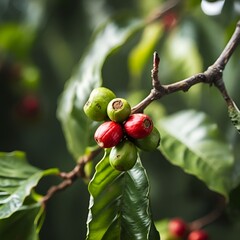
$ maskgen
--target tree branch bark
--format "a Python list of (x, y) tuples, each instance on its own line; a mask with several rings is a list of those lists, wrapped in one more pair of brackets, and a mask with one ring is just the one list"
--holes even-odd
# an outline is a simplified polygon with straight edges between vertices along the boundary
[(132, 108), (132, 113), (143, 112), (144, 110), (152, 101), (157, 100), (165, 96), (173, 93), (178, 91), (182, 91), (186, 92), (193, 86), (199, 83), (206, 83), (211, 85), (215, 85), (219, 90), (228, 105), (233, 105), (233, 101), (228, 94), (222, 77), (224, 69), (233, 53), (238, 45), (240, 41), (240, 21), (237, 22), (236, 28), (233, 34), (228, 43), (216, 61), (203, 73), (199, 73), (195, 75), (180, 81), (167, 85), (161, 85), (161, 84), (158, 78), (158, 65), (160, 61), (156, 61), (157, 56), (154, 52), (153, 62), (152, 77), (152, 84), (153, 88), (147, 97), (138, 104)]

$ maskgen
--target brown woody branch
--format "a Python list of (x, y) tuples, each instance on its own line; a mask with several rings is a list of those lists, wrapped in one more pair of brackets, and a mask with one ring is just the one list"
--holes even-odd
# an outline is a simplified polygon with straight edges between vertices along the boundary
[(85, 165), (94, 158), (100, 153), (102, 149), (101, 148), (97, 148), (97, 149), (92, 151), (90, 154), (82, 156), (79, 160), (78, 164), (74, 167), (74, 169), (69, 172), (60, 172), (59, 175), (62, 179), (65, 179), (62, 182), (55, 186), (53, 186), (48, 190), (46, 195), (43, 197), (41, 201), (44, 206), (48, 200), (56, 193), (63, 190), (71, 185), (75, 182), (75, 180), (79, 178), (79, 177), (84, 178), (86, 179), (87, 177), (84, 170)]
[(191, 222), (188, 224), (190, 232), (196, 230), (201, 229), (207, 225), (211, 224), (213, 222), (219, 218), (223, 213), (226, 207), (226, 203), (224, 198), (223, 197), (219, 197), (219, 199), (218, 203), (217, 203), (215, 208), (210, 212), (204, 216)]
[(178, 91), (182, 91), (186, 92), (193, 86), (199, 83), (205, 83), (216, 86), (220, 91), (228, 106), (233, 104), (232, 100), (228, 94), (222, 77), (224, 69), (233, 53), (240, 41), (240, 21), (236, 24), (236, 28), (231, 38), (223, 51), (213, 65), (208, 68), (205, 72), (197, 74), (186, 79), (167, 85), (161, 85), (158, 78), (158, 74), (159, 58), (155, 51), (153, 59), (152, 80), (152, 84), (153, 88), (147, 97), (138, 104), (132, 108), (132, 113), (143, 112), (144, 110), (152, 101), (157, 100), (165, 96), (173, 93)]

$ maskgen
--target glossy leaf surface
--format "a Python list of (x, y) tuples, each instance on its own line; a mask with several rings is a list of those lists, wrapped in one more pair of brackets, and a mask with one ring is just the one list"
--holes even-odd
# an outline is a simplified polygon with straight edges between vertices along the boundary
[(223, 139), (218, 132), (217, 125), (212, 122), (205, 114), (191, 110), (187, 111), (183, 111), (175, 114), (162, 120), (159, 125), (162, 137), (161, 144), (161, 151), (170, 162), (180, 167), (185, 171), (196, 176), (207, 184), (208, 188), (221, 194), (227, 198), (230, 191), (234, 186), (234, 168), (235, 164), (233, 154), (230, 147)]
[(149, 202), (149, 183), (144, 169), (139, 159), (135, 166), (130, 171), (122, 172), (115, 170), (110, 166), (108, 155), (106, 152), (105, 155), (96, 167), (96, 172), (92, 180), (89, 185), (89, 190), (91, 195), (90, 202), (88, 220), (88, 228), (87, 239), (122, 239), (126, 240), (139, 239), (160, 239), (151, 217)]
[(65, 136), (66, 137), (69, 150), (76, 159), (85, 153), (86, 148), (94, 144), (92, 136), (96, 125), (84, 115), (83, 108), (92, 90), (102, 84), (102, 76), (101, 71), (106, 58), (115, 50), (126, 42), (131, 35), (141, 28), (142, 22), (134, 20), (129, 20), (129, 18), (124, 15), (124, 16), (116, 18), (102, 26), (98, 30), (95, 34), (90, 45), (81, 60), (75, 72), (66, 84), (65, 89), (61, 97), (58, 109), (58, 117), (61, 121)]
[(26, 198), (30, 195), (32, 190), (43, 176), (49, 174), (53, 174), (58, 171), (55, 169), (43, 171), (28, 164), (26, 160), (24, 152), (13, 152), (11, 153), (0, 153), (0, 219), (8, 218), (15, 212), (19, 210), (23, 205)]

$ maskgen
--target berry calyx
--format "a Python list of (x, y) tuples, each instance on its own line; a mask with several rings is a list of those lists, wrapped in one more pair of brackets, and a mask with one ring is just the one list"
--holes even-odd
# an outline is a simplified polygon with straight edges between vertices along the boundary
[(126, 141), (123, 141), (111, 149), (109, 157), (109, 161), (111, 166), (115, 169), (119, 171), (127, 171), (131, 169), (135, 164), (137, 160), (137, 149), (134, 144), (130, 141), (128, 140), (124, 140)]
[(159, 146), (161, 138), (159, 131), (154, 127), (152, 131), (147, 137), (139, 139), (135, 139), (133, 140), (136, 146), (142, 150), (145, 151), (152, 151), (156, 149)]
[(129, 116), (129, 117), (124, 124), (124, 129), (127, 135), (132, 138), (134, 139), (138, 139), (147, 137), (152, 131), (153, 127), (153, 123), (150, 117), (144, 114), (138, 113), (137, 114), (133, 114)]
[(201, 230), (195, 230), (191, 232), (188, 236), (188, 240), (208, 240), (209, 238), (207, 232), (204, 232), (206, 231), (199, 229)]
[(84, 107), (84, 111), (87, 116), (88, 117), (93, 120), (96, 121), (103, 121), (107, 119), (108, 118), (107, 113), (107, 108), (108, 104), (112, 99), (116, 98), (116, 95), (109, 89), (102, 87), (98, 87), (100, 88), (95, 88), (91, 93), (87, 102), (85, 103)]
[(168, 228), (169, 226), (169, 232), (170, 232), (172, 236), (177, 237), (181, 237), (181, 238), (185, 236), (187, 232), (187, 225), (186, 223), (183, 219), (179, 218), (174, 218), (170, 220), (169, 223)]
[(110, 148), (115, 146), (122, 140), (123, 136), (123, 131), (122, 126), (118, 123), (112, 121), (108, 121), (106, 122), (105, 122), (98, 127), (94, 135), (94, 138), (98, 145), (103, 148)]
[(121, 98), (116, 98), (112, 100), (111, 100), (108, 105), (107, 110), (108, 117), (113, 121), (118, 122), (124, 122), (129, 116), (131, 112), (131, 107), (129, 103), (125, 99)]

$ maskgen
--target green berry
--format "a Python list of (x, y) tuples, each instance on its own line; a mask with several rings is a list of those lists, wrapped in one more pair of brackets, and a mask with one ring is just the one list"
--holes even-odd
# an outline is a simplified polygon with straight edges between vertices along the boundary
[(129, 103), (125, 99), (121, 98), (116, 98), (112, 100), (111, 100), (108, 105), (107, 108), (107, 113), (109, 118), (113, 121), (118, 122), (122, 122), (126, 120), (129, 116), (131, 112), (131, 107)]
[(144, 151), (152, 151), (156, 149), (159, 146), (161, 138), (159, 131), (154, 127), (152, 131), (147, 137), (139, 139), (134, 139), (134, 142), (137, 147)]
[(100, 88), (95, 88), (91, 93), (88, 100), (85, 104), (84, 107), (84, 111), (87, 116), (91, 119), (95, 121), (103, 121), (107, 119), (108, 118), (107, 113), (107, 106), (110, 101), (116, 97), (114, 93), (110, 90), (106, 88), (102, 87), (98, 87)]
[(120, 142), (119, 144), (112, 148), (110, 152), (109, 159), (111, 166), (115, 169), (121, 171), (127, 171), (131, 169), (135, 164), (137, 160), (137, 149), (133, 143), (127, 140)]

